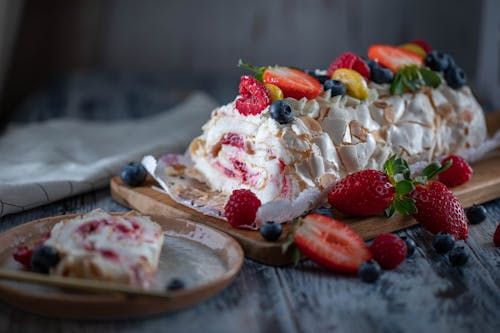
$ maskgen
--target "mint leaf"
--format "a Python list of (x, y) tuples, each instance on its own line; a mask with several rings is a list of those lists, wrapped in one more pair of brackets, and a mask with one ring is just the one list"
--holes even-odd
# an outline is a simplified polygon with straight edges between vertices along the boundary
[(396, 194), (400, 196), (408, 194), (415, 188), (411, 180), (403, 180), (399, 182), (398, 182), (395, 187)]
[(267, 67), (264, 66), (262, 67), (253, 66), (253, 65), (246, 63), (241, 59), (239, 59), (238, 63), (238, 67), (249, 70), (255, 73), (254, 77), (258, 80), (258, 81), (263, 82), (263, 75)]
[(420, 89), (424, 86), (429, 86), (435, 88), (439, 86), (441, 82), (440, 77), (434, 72), (426, 68), (422, 68), (415, 65), (407, 65), (399, 69), (396, 73), (393, 81), (390, 88), (390, 92), (393, 94), (402, 94), (405, 90), (410, 91), (416, 91)]
[(433, 71), (429, 69), (425, 68), (420, 68), (420, 73), (426, 85), (431, 87), (436, 88), (441, 84), (441, 78)]
[(395, 95), (399, 95), (403, 93), (403, 85), (402, 76), (401, 72), (397, 72), (391, 84), (390, 89), (391, 94)]

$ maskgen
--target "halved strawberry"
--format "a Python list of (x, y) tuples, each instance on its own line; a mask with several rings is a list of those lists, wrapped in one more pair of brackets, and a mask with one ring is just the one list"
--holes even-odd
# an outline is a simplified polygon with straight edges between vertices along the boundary
[(302, 219), (302, 223), (295, 232), (295, 243), (299, 250), (310, 259), (320, 265), (339, 273), (352, 274), (356, 274), (361, 264), (366, 261), (372, 259), (372, 254), (360, 236), (348, 226), (336, 220), (320, 214), (310, 214)]
[(284, 97), (291, 97), (296, 99), (300, 99), (304, 97), (308, 99), (312, 99), (318, 96), (323, 91), (323, 87), (317, 79), (300, 70), (287, 67), (277, 66), (272, 67), (267, 67), (263, 74), (263, 83), (274, 84), (282, 90)]
[(406, 65), (415, 65), (422, 66), (423, 58), (417, 54), (413, 52), (403, 49), (399, 47), (387, 45), (372, 45), (368, 51), (368, 57), (373, 60), (377, 61), (379, 63), (383, 66), (388, 68), (395, 73), (402, 67)]

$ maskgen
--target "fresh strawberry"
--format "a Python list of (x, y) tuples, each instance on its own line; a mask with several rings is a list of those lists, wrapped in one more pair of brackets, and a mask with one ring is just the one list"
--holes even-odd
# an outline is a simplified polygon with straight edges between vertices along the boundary
[(320, 265), (339, 273), (352, 274), (356, 274), (361, 264), (366, 261), (372, 259), (372, 254), (360, 236), (348, 226), (336, 220), (320, 214), (310, 214), (303, 218), (300, 225), (295, 231), (294, 240), (297, 247), (300, 251), (310, 259)]
[(247, 116), (248, 115), (257, 115), (261, 113), (266, 107), (270, 105), (271, 101), (267, 90), (265, 86), (260, 82), (253, 77), (245, 75), (241, 77), (240, 81), (239, 90), (241, 97), (236, 100), (236, 108), (240, 114)]
[(392, 234), (379, 234), (375, 239), (373, 243), (371, 244), (370, 249), (373, 254), (375, 261), (377, 261), (382, 268), (388, 270), (393, 269), (403, 262), (407, 256), (407, 247), (405, 242), (401, 238), (396, 235)]
[(500, 247), (500, 223), (497, 227), (493, 237), (493, 241), (495, 246), (498, 247)]
[(330, 65), (327, 71), (327, 74), (330, 78), (336, 70), (342, 68), (350, 69), (354, 70), (360, 74), (368, 81), (370, 78), (370, 67), (366, 64), (364, 60), (357, 55), (351, 52), (348, 52), (341, 55), (334, 60)]
[(300, 70), (287, 67), (276, 66), (272, 67), (268, 67), (264, 72), (263, 77), (263, 83), (272, 84), (280, 88), (284, 97), (291, 97), (296, 99), (300, 99), (304, 97), (308, 99), (312, 99), (318, 96), (323, 91), (323, 87), (317, 79)]
[(288, 67), (278, 66), (269, 66), (257, 67), (244, 62), (240, 58), (238, 65), (240, 67), (251, 71), (255, 73), (255, 79), (262, 82), (268, 86), (273, 85), (281, 90), (282, 96), (278, 93), (280, 99), (284, 97), (291, 97), (296, 99), (300, 99), (304, 97), (308, 99), (312, 99), (318, 96), (323, 90), (322, 84), (314, 77), (301, 70)]
[(253, 229), (255, 226), (256, 213), (261, 205), (261, 201), (257, 198), (255, 194), (249, 190), (245, 189), (241, 189), (239, 190), (234, 190), (230, 196), (228, 201), (225, 206), (224, 211), (226, 217), (231, 226), (241, 228), (248, 228)]
[(358, 216), (367, 216), (381, 214), (390, 206), (393, 201), (395, 194), (395, 189), (390, 179), (385, 173), (374, 170), (364, 170), (349, 175), (338, 182), (334, 185), (331, 191), (328, 195), (328, 202), (335, 208), (341, 212), (346, 214)]
[(438, 180), (444, 184), (449, 187), (457, 186), (465, 183), (469, 181), (472, 177), (473, 171), (469, 164), (461, 157), (456, 155), (451, 155), (443, 159), (441, 163), (444, 164), (449, 161), (453, 161), (450, 167), (442, 172), (438, 176)]
[(422, 66), (423, 61), (422, 57), (415, 53), (395, 46), (383, 45), (372, 45), (368, 51), (368, 57), (371, 59), (376, 61), (383, 66), (388, 68), (395, 73), (402, 67), (406, 65), (415, 65)]
[(403, 49), (407, 50), (423, 57), (425, 57), (427, 53), (425, 51), (422, 47), (417, 44), (411, 43), (408, 43), (398, 46)]
[(33, 253), (33, 249), (29, 248), (25, 245), (19, 245), (15, 247), (15, 248), (12, 255), (15, 261), (21, 263), (24, 267), (29, 268), (30, 266), (31, 260)]
[(415, 44), (419, 46), (427, 53), (431, 52), (433, 49), (431, 45), (426, 41), (422, 39), (414, 39), (409, 42), (410, 43)]
[(443, 183), (436, 181), (430, 181), (425, 185), (423, 184), (417, 185), (415, 189), (410, 193), (410, 197), (415, 200), (415, 205), (417, 209), (416, 213), (412, 214), (415, 219), (427, 230), (434, 234), (441, 232), (452, 234), (458, 240), (466, 239), (468, 236), (468, 225), (466, 215), (464, 209), (456, 197)]

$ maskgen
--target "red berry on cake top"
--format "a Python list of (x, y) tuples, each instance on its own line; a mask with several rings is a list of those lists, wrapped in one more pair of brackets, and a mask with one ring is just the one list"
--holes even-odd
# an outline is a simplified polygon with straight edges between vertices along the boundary
[(333, 73), (338, 69), (344, 68), (347, 69), (351, 69), (357, 72), (362, 76), (368, 81), (370, 78), (370, 69), (363, 59), (354, 53), (348, 52), (341, 55), (334, 60), (330, 65), (327, 71), (327, 75), (332, 78)]
[(268, 91), (264, 85), (253, 77), (251, 76), (245, 75), (240, 78), (239, 92), (241, 97), (236, 100), (236, 108), (240, 114), (247, 116), (248, 115), (257, 115), (261, 113), (271, 102)]
[(423, 61), (423, 57), (415, 53), (395, 46), (385, 45), (372, 45), (368, 51), (368, 57), (371, 59), (376, 61), (383, 66), (388, 68), (394, 72), (394, 73), (404, 66), (409, 65), (414, 65), (421, 66)]

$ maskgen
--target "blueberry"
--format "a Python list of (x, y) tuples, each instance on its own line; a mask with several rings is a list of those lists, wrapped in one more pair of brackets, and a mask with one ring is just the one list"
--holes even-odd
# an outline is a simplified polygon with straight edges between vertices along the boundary
[(137, 162), (132, 162), (124, 166), (123, 166), (120, 172), (120, 177), (122, 181), (126, 184), (130, 186), (137, 186), (141, 185), (144, 181), (147, 173), (145, 168), (143, 167), (141, 163)]
[(60, 259), (59, 253), (53, 246), (42, 245), (35, 248), (30, 262), (31, 268), (33, 272), (48, 274), (51, 267), (55, 267), (59, 263)]
[(171, 291), (183, 289), (185, 288), (185, 284), (181, 279), (177, 278), (173, 278), (168, 284), (166, 288), (167, 290)]
[(433, 240), (433, 246), (437, 253), (442, 254), (448, 252), (453, 248), (455, 244), (455, 240), (453, 236), (449, 234), (441, 232), (436, 235), (435, 236)]
[(468, 259), (468, 255), (465, 250), (464, 246), (459, 246), (454, 248), (450, 251), (449, 256), (450, 263), (454, 266), (460, 266), (464, 265), (467, 261)]
[(346, 88), (344, 84), (340, 81), (336, 80), (331, 80), (329, 79), (324, 82), (323, 86), (325, 91), (327, 90), (331, 90), (331, 96), (335, 96), (339, 95), (342, 96), (346, 94)]
[(380, 67), (380, 65), (375, 61), (371, 59), (366, 59), (365, 62), (368, 66), (370, 69), (371, 72), (375, 67)]
[(466, 81), (466, 77), (465, 73), (460, 67), (456, 66), (451, 66), (445, 71), (444, 76), (445, 79), (447, 83), (450, 87), (454, 89), (458, 89), (465, 85)]
[(376, 83), (382, 84), (385, 83), (389, 83), (393, 81), (394, 76), (391, 70), (388, 70), (390, 69), (378, 66), (371, 71), (371, 80)]
[(363, 282), (370, 283), (376, 281), (379, 277), (382, 271), (381, 268), (377, 262), (373, 260), (368, 260), (370, 261), (365, 262), (360, 266), (358, 274), (360, 278)]
[(330, 79), (330, 77), (326, 75), (315, 74), (317, 73), (313, 70), (305, 70), (303, 71), (310, 75), (314, 77), (323, 85), (326, 80)]
[(270, 114), (271, 118), (272, 118), (277, 121), (281, 124), (285, 124), (290, 123), (293, 119), (293, 111), (291, 105), (285, 100), (277, 100), (272, 103), (269, 109)]
[(318, 208), (312, 211), (312, 213), (318, 214), (326, 216), (333, 218), (334, 218), (334, 215), (332, 209), (324, 207), (320, 207), (322, 208)]
[(384, 83), (389, 83), (393, 81), (394, 76), (392, 72), (387, 68), (380, 66), (376, 61), (369, 59), (366, 62), (370, 69), (371, 76), (370, 78), (373, 82), (381, 84)]
[(269, 241), (274, 241), (278, 239), (281, 236), (282, 232), (282, 224), (271, 221), (267, 221), (261, 226), (260, 231), (261, 234), (263, 238)]
[(416, 249), (416, 244), (411, 238), (404, 236), (400, 238), (405, 242), (407, 249), (407, 257), (408, 257), (412, 256)]
[(431, 69), (438, 72), (442, 72), (448, 69), (450, 61), (449, 60), (451, 57), (448, 55), (435, 50), (433, 51), (432, 51), (428, 54), (427, 55), (424, 60), (424, 64)]
[(466, 215), (470, 224), (478, 224), (482, 222), (486, 219), (486, 209), (481, 205), (473, 205), (473, 206), (466, 209)]

